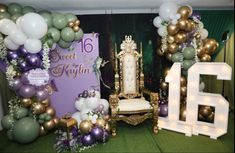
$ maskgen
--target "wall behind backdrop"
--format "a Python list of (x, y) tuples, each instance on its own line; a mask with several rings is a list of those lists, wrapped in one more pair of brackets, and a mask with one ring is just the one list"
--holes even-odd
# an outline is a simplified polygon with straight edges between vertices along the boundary
[[(119, 51), (121, 42), (125, 39), (125, 35), (132, 35), (137, 44), (139, 50), (139, 43), (142, 42), (143, 44), (144, 64), (145, 86), (154, 91), (158, 91), (159, 86), (159, 82), (162, 72), (165, 68), (170, 67), (172, 63), (168, 62), (164, 57), (159, 57), (156, 53), (157, 48), (160, 46), (160, 38), (157, 34), (157, 28), (154, 27), (152, 22), (154, 18), (158, 14), (130, 14), (126, 15), (122, 14), (123, 15), (79, 15), (78, 17), (81, 22), (81, 26), (85, 34), (86, 33), (95, 32), (100, 34), (99, 39), (99, 45), (100, 57), (111, 62), (104, 67), (105, 68), (101, 68), (102, 76), (106, 84), (110, 86), (112, 90), (108, 89), (103, 86), (101, 88), (102, 97), (108, 99), (109, 94), (111, 93), (114, 88), (114, 43), (117, 43), (118, 49)], [(213, 57), (214, 60), (224, 46), (224, 43), (222, 43), (221, 38), (224, 31), (229, 30), (229, 36), (234, 32), (234, 10), (223, 10), (219, 11), (213, 10), (205, 10), (203, 11), (197, 11), (201, 16), (205, 27), (209, 33), (209, 38), (214, 38), (219, 42), (220, 46), (217, 51)], [(7, 88), (6, 81), (3, 74), (1, 74), (0, 81), (0, 90), (4, 96), (2, 97), (3, 107), (6, 113), (7, 109), (7, 102), (10, 97), (9, 91)], [(206, 79), (206, 84), (208, 92), (212, 92), (211, 91), (217, 83), (217, 80), (213, 79), (215, 81), (207, 83)], [(227, 93), (228, 97), (229, 95), (230, 106), (234, 106), (234, 92)], [(234, 67), (234, 56), (230, 57), (229, 61), (230, 66)], [(235, 81), (231, 81), (227, 83), (230, 84), (229, 87), (234, 90), (234, 85), (231, 83)], [(228, 52), (235, 52), (231, 48), (226, 51)], [(234, 80), (234, 68), (233, 73), (232, 79)], [(233, 41), (230, 45), (234, 45)]]

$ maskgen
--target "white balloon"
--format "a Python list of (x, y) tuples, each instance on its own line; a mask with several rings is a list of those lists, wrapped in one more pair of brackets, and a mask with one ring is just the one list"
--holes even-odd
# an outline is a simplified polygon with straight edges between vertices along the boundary
[(101, 98), (101, 95), (99, 91), (95, 90), (95, 97), (99, 99)]
[(47, 32), (47, 24), (43, 17), (38, 14), (34, 13), (28, 13), (26, 14), (22, 17), (20, 22), (20, 26), (22, 29), (22, 30), (29, 38), (38, 39), (42, 38)]
[(208, 36), (208, 31), (207, 30), (203, 28), (204, 29), (200, 29), (199, 32), (201, 36), (201, 39), (206, 39)]
[(103, 104), (104, 108), (103, 110), (107, 112), (108, 112), (109, 108), (109, 102), (105, 99), (100, 99), (100, 104)]
[(168, 3), (164, 3), (160, 6), (159, 11), (159, 15), (163, 20), (168, 21), (170, 20), (170, 16), (176, 14), (178, 9), (178, 5), (174, 3), (170, 2), (166, 2)]
[(72, 119), (73, 118), (77, 120), (78, 127), (79, 127), (81, 120), (81, 113), (80, 112), (76, 112), (72, 115)]
[(42, 48), (42, 44), (40, 40), (34, 39), (27, 39), (24, 44), (25, 49), (30, 53), (32, 53), (32, 54), (40, 52), (41, 48)]
[(81, 98), (83, 97), (79, 98), (80, 99), (76, 101), (75, 104), (75, 108), (80, 111), (82, 110), (84, 104), (85, 98)]
[(25, 34), (18, 28), (18, 29), (12, 31), (10, 35), (11, 40), (16, 44), (19, 45), (23, 45), (25, 42), (27, 38)]
[(22, 16), (20, 17), (16, 20), (16, 24), (18, 28), (21, 28), (21, 22)]
[(0, 32), (4, 34), (5, 35), (10, 35), (10, 34), (12, 31), (17, 29), (17, 28), (16, 24), (12, 21), (8, 19), (3, 19), (1, 20), (0, 21)]
[(202, 81), (199, 85), (199, 91), (202, 92), (203, 92), (203, 91), (205, 87), (205, 83), (203, 82)]
[(158, 29), (158, 34), (162, 37), (166, 36), (167, 35), (167, 31), (166, 27), (162, 26), (159, 28)]
[(98, 107), (99, 103), (99, 98), (94, 97), (90, 97), (86, 99), (86, 103), (85, 104), (87, 109), (93, 110), (94, 109)]
[(162, 19), (158, 16), (154, 18), (153, 22), (154, 26), (158, 28), (162, 26)]
[(11, 40), (10, 36), (8, 36), (4, 39), (4, 43), (7, 48), (11, 50), (17, 50), (19, 47), (20, 46), (16, 44)]

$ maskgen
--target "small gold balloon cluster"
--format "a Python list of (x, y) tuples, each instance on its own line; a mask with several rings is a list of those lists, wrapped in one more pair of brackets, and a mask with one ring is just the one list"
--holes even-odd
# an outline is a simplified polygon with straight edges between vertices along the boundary
[(165, 55), (167, 59), (171, 61), (171, 58), (173, 54), (178, 52), (182, 52), (183, 47), (182, 47), (184, 44), (189, 42), (195, 39), (195, 43), (196, 43), (194, 47), (196, 49), (198, 58), (199, 58), (199, 61), (203, 62), (207, 62), (211, 61), (211, 55), (215, 52), (219, 45), (218, 44), (215, 39), (209, 39), (207, 38), (208, 34), (207, 30), (203, 28), (203, 23), (198, 19), (194, 17), (192, 17), (192, 9), (188, 6), (181, 6), (178, 10), (177, 14), (180, 14), (180, 18), (178, 19), (176, 24), (171, 23), (169, 22), (166, 27), (167, 31), (168, 34), (162, 38), (162, 43), (161, 47), (157, 50), (157, 55), (161, 56)]
[(74, 30), (74, 32), (78, 32), (80, 29), (79, 25), (80, 27), (80, 20), (73, 20), (75, 21), (70, 21), (68, 24), (68, 26)]
[(104, 129), (108, 131), (109, 132), (111, 131), (111, 127), (109, 123), (110, 119), (110, 117), (111, 116), (107, 115), (102, 118), (98, 118), (97, 117), (96, 122), (94, 125), (91, 120), (83, 120), (79, 125), (79, 129), (83, 134), (87, 134), (87, 133), (91, 132), (92, 128), (96, 126)]
[(36, 115), (41, 126), (40, 127), (40, 136), (42, 136), (48, 133), (48, 132), (56, 127), (57, 127), (58, 123), (59, 123), (59, 119), (55, 117), (56, 113), (56, 110), (52, 107), (50, 105), (50, 99), (48, 98), (42, 101), (33, 101), (32, 99), (28, 98), (23, 98), (20, 103), (22, 107), (29, 108), (34, 115)]
[(198, 118), (200, 121), (212, 122), (210, 123), (214, 122), (214, 111), (215, 111), (213, 107), (204, 105), (199, 105), (199, 109)]
[(7, 6), (1, 3), (0, 4), (0, 13), (8, 12), (7, 11)]

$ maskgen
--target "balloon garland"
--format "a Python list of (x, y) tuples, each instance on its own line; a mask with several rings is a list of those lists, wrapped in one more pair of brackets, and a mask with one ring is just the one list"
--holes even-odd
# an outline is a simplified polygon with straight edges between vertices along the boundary
[[(188, 69), (196, 62), (211, 62), (211, 55), (215, 52), (218, 47), (218, 43), (215, 39), (208, 38), (208, 31), (204, 27), (203, 23), (201, 22), (201, 18), (199, 14), (193, 12), (192, 6), (187, 5), (183, 6), (179, 6), (176, 4), (171, 2), (167, 2), (162, 4), (159, 9), (159, 16), (155, 17), (153, 21), (154, 26), (158, 28), (158, 33), (161, 38), (161, 45), (157, 52), (160, 57), (165, 55), (166, 59), (172, 62), (182, 62), (182, 72), (180, 94), (181, 92), (181, 98), (180, 119), (185, 121), (186, 109), (185, 111), (187, 88), (187, 82), (186, 78)], [(161, 98), (159, 102), (160, 109), (159, 115), (163, 117), (167, 116), (167, 101), (165, 100), (167, 96), (168, 84), (162, 78), (160, 81), (160, 94)], [(209, 122), (213, 121), (214, 115), (213, 108), (209, 106), (200, 106), (199, 111), (199, 120), (203, 120)], [(201, 80), (200, 87), (201, 92), (204, 89), (205, 85)], [(166, 77), (168, 69), (163, 71), (163, 77)]]
[[(29, 143), (33, 141), (38, 137), (46, 134), (58, 126), (59, 119), (55, 117), (56, 113), (55, 109), (50, 106), (50, 95), (57, 90), (53, 80), (49, 81), (48, 69), (50, 68), (50, 61), (49, 54), (51, 49), (55, 48), (57, 42), (61, 48), (69, 48), (73, 41), (82, 39), (83, 35), (83, 30), (79, 27), (80, 22), (74, 14), (69, 13), (65, 14), (57, 13), (51, 13), (48, 11), (40, 11), (37, 13), (33, 7), (27, 6), (23, 7), (16, 3), (12, 3), (7, 6), (3, 4), (0, 4), (0, 59), (5, 61), (7, 65), (6, 70), (6, 76), (11, 89), (16, 93), (16, 97), (15, 97), (9, 101), (9, 112), (1, 121), (3, 128), (7, 130), (7, 135), (9, 139), (20, 143)], [(35, 81), (35, 77), (37, 77), (39, 81)], [(74, 25), (71, 27), (71, 22)], [(40, 76), (44, 76), (41, 79)]]

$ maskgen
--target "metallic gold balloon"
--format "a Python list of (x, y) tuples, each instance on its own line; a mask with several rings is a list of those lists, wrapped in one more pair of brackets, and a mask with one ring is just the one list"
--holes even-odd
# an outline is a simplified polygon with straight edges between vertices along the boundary
[(89, 120), (84, 120), (80, 123), (79, 128), (82, 133), (89, 133), (91, 130), (93, 125), (91, 121)]
[(3, 13), (7, 11), (7, 6), (3, 4), (0, 3), (0, 13)]
[(186, 19), (179, 19), (177, 25), (181, 30), (185, 30), (187, 26), (188, 20)]
[(205, 53), (203, 47), (200, 47), (196, 49), (197, 53), (197, 55), (199, 58), (203, 57), (203, 56)]
[(192, 20), (188, 20), (185, 30), (189, 32), (194, 30), (196, 27), (196, 25), (194, 21)]
[(164, 50), (163, 52), (163, 50), (159, 48), (158, 50), (157, 48), (157, 53), (159, 56), (163, 56), (165, 52)]
[(54, 118), (53, 120), (55, 124), (55, 126), (56, 128), (59, 124), (59, 119), (58, 118)]
[(30, 107), (33, 102), (32, 101), (30, 98), (25, 98), (21, 99), (21, 104), (20, 102), (21, 106), (26, 107)]
[(40, 114), (45, 112), (45, 108), (44, 105), (39, 102), (36, 102), (32, 104), (31, 107), (32, 110), (34, 114)]
[(48, 98), (42, 101), (40, 102), (45, 106), (43, 107), (48, 107), (50, 104), (50, 99)]
[(42, 125), (40, 128), (40, 136), (43, 136), (47, 134), (47, 132)]
[(198, 119), (202, 121), (206, 119), (199, 113), (198, 115)]
[(108, 122), (105, 126), (105, 131), (106, 129), (109, 133), (111, 131), (111, 127), (109, 123)]
[(180, 29), (176, 26), (178, 25), (171, 24), (170, 23), (167, 27), (168, 34), (171, 35), (175, 35), (179, 30)]
[(45, 112), (53, 117), (54, 117), (56, 112), (54, 108), (50, 107), (47, 107)]
[(167, 42), (169, 43), (173, 43), (174, 41), (174, 36), (169, 36), (171, 35), (167, 36)]
[(72, 28), (73, 28), (74, 24), (73, 20), (72, 22), (71, 20), (68, 24), (69, 27)]
[(78, 26), (74, 26), (73, 28), (74, 32), (78, 32), (80, 29), (80, 27)]
[(217, 41), (213, 39), (206, 39), (204, 42), (203, 48), (204, 48), (206, 54), (212, 55), (216, 50), (217, 49), (219, 45)]
[(187, 82), (186, 78), (183, 76), (181, 76), (180, 81), (181, 86), (186, 86)]
[(201, 36), (198, 32), (195, 36), (196, 39), (200, 39), (201, 37)]
[(182, 32), (178, 32), (174, 37), (176, 43), (180, 44), (186, 41), (187, 38), (185, 33), (181, 31)]
[(96, 124), (95, 125), (100, 127), (105, 128), (105, 126), (107, 123), (103, 118), (99, 118), (96, 120)]
[(212, 113), (212, 110), (210, 106), (200, 106), (199, 108), (199, 112), (202, 116), (206, 118), (207, 117)]
[(81, 25), (80, 24), (80, 20), (76, 20), (75, 22), (74, 20), (74, 25), (77, 26)]
[(180, 120), (185, 121), (186, 121), (186, 106), (183, 106), (180, 110)]
[(209, 122), (214, 122), (214, 112), (212, 112), (207, 118)]
[(43, 126), (46, 131), (52, 130), (55, 126), (55, 124), (53, 120), (53, 119), (49, 121), (43, 123)]
[(168, 53), (166, 55), (166, 59), (170, 61), (172, 61), (172, 54)]
[(180, 89), (181, 92), (180, 92), (182, 96), (186, 96), (187, 94), (187, 87), (186, 86), (182, 86)]
[(177, 52), (179, 48), (178, 44), (174, 43), (170, 43), (172, 44), (168, 44), (168, 52), (172, 54), (173, 54)]
[(192, 9), (191, 11), (190, 7), (186, 6), (181, 6), (178, 10), (177, 12), (180, 14), (182, 19), (186, 19), (190, 17), (192, 14)]
[(207, 54), (204, 54), (200, 59), (201, 62), (210, 62), (211, 60), (211, 56)]
[(163, 76), (166, 77), (170, 70), (169, 68), (165, 68), (163, 71)]
[(168, 83), (164, 82), (161, 82), (160, 85), (160, 89), (165, 90), (169, 89), (168, 88)]

